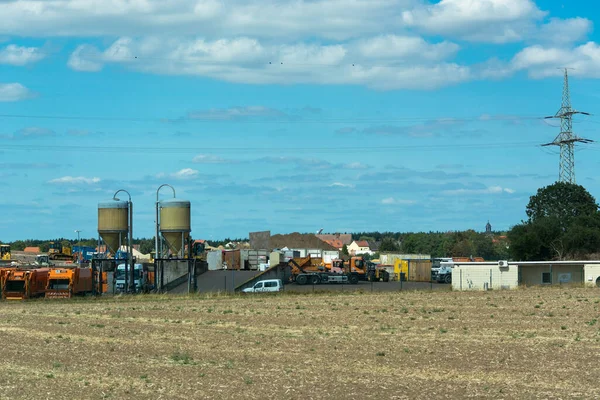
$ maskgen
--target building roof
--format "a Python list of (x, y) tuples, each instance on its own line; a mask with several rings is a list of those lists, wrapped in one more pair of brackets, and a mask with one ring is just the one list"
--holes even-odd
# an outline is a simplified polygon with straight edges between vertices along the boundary
[(24, 252), (27, 253), (34, 253), (36, 254), (41, 252), (40, 248), (38, 247), (25, 247)]
[(332, 240), (340, 240), (342, 243), (342, 247), (341, 245), (342, 248), (344, 244), (349, 246), (352, 242), (352, 235), (350, 234), (343, 234), (337, 233), (335, 234), (320, 234), (316, 235), (317, 237), (323, 241)]
[(363, 241), (356, 241), (356, 244), (360, 247), (365, 247), (369, 248), (369, 243), (365, 240), (361, 240)]
[(341, 240), (337, 239), (334, 239), (330, 240), (323, 240), (324, 242), (337, 249), (342, 249), (344, 245)]

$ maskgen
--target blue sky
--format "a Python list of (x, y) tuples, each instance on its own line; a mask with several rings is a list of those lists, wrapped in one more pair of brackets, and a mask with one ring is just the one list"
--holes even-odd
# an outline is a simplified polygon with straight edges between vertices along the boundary
[[(4, 183), (0, 241), (33, 238), (75, 237), (76, 228), (86, 237), (96, 237), (97, 205), (121, 188), (130, 191), (134, 205), (134, 236), (153, 236), (155, 191), (163, 183), (174, 185), (178, 197), (192, 201), (192, 235), (197, 238), (245, 237), (249, 231), (270, 230), (275, 233), (318, 231), (410, 231), (483, 229), (488, 218), (495, 229), (507, 229), (525, 218), (524, 207), (537, 188), (553, 183), (558, 177), (558, 148), (540, 148), (559, 133), (558, 121), (540, 120), (560, 108), (562, 85), (561, 67), (570, 67), (572, 106), (597, 115), (600, 97), (600, 42), (595, 30), (600, 6), (587, 1), (473, 0), (316, 0), (306, 1), (258, 0), (179, 0), (168, 2), (149, 0), (82, 0), (0, 1), (0, 175)], [(598, 144), (583, 146), (576, 154), (576, 180), (599, 199)], [(579, 117), (574, 125), (575, 134), (598, 141), (599, 118)], [(160, 198), (171, 196), (165, 188)]]

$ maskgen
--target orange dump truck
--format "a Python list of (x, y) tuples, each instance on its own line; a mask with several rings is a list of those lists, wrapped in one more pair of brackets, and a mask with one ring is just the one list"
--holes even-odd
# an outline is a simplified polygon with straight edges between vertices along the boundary
[(2, 298), (10, 300), (20, 300), (44, 296), (48, 280), (49, 268), (40, 268), (42, 269), (22, 270), (14, 269), (4, 274), (2, 281)]
[(49, 273), (47, 286), (45, 296), (47, 298), (68, 298), (80, 295), (91, 294), (93, 291), (94, 280), (91, 268), (52, 268)]

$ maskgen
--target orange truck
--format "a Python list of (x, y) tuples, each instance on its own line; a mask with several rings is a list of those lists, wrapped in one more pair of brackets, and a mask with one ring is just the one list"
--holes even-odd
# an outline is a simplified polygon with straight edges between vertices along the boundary
[(39, 268), (41, 269), (21, 270), (16, 269), (6, 272), (2, 279), (2, 298), (9, 300), (20, 300), (44, 296), (48, 280), (49, 270), (48, 268)]
[(91, 268), (77, 268), (50, 268), (45, 296), (47, 298), (70, 298), (74, 296), (81, 296), (92, 293), (94, 284), (93, 274)]

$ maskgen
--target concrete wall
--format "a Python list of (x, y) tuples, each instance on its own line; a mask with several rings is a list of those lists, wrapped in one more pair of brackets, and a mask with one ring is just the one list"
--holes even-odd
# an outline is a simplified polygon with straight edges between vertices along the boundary
[(558, 265), (543, 264), (539, 265), (525, 265), (519, 266), (519, 283), (523, 285), (540, 285), (544, 284), (542, 280), (542, 273), (551, 273), (551, 283), (545, 283), (554, 285), (557, 284), (582, 283), (584, 279), (583, 272), (583, 265)]
[(497, 290), (506, 289), (513, 289), (517, 288), (519, 283), (518, 278), (518, 267), (512, 265), (507, 268), (501, 268), (496, 264), (467, 265), (455, 264), (452, 271), (452, 289), (457, 291), (478, 290), (485, 290), (485, 288)]

